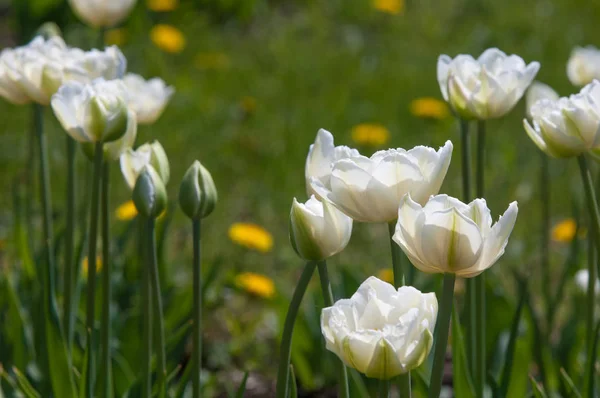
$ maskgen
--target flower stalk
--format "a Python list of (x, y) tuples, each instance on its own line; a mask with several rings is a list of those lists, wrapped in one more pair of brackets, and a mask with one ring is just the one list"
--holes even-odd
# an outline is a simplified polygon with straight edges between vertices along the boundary
[(104, 162), (102, 179), (101, 200), (101, 205), (102, 223), (101, 227), (102, 235), (102, 262), (103, 266), (102, 275), (102, 285), (103, 295), (102, 312), (101, 335), (101, 369), (100, 373), (102, 382), (100, 391), (101, 397), (108, 398), (112, 398), (112, 385), (111, 374), (112, 376), (111, 361), (110, 342), (111, 334), (110, 301), (112, 292), (111, 285), (111, 275), (112, 263), (110, 257), (110, 203), (109, 199), (110, 167), (110, 162)]
[(65, 263), (63, 284), (64, 292), (64, 305), (63, 309), (64, 319), (63, 321), (68, 350), (71, 354), (73, 335), (73, 330), (75, 317), (73, 311), (74, 269), (74, 240), (75, 222), (76, 200), (75, 196), (76, 188), (76, 175), (75, 166), (76, 144), (75, 140), (66, 134), (67, 160), (67, 181), (66, 214), (65, 241), (65, 250), (64, 259)]
[(140, 215), (138, 218), (139, 246), (140, 262), (140, 270), (142, 274), (141, 299), (143, 340), (142, 353), (143, 351), (142, 384), (141, 388), (143, 397), (150, 397), (152, 393), (151, 381), (152, 371), (152, 306), (150, 276), (150, 270), (148, 265), (148, 254), (145, 236), (145, 230), (144, 226), (147, 222), (146, 217)]
[(201, 398), (201, 378), (202, 342), (202, 294), (201, 290), (202, 286), (201, 257), (201, 219), (192, 219), (193, 235), (193, 293), (194, 297), (193, 314), (193, 328), (192, 341), (193, 345), (192, 356), (192, 361), (193, 369), (192, 376), (193, 398)]

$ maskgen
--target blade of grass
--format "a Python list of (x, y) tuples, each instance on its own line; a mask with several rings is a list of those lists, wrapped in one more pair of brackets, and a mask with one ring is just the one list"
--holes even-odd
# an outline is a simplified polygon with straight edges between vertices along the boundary
[(597, 355), (598, 337), (600, 330), (600, 321), (598, 321), (595, 328), (594, 333), (592, 344), (591, 351), (589, 352), (590, 358), (588, 358), (588, 366), (586, 371), (586, 375), (587, 387), (585, 395), (591, 398), (596, 397), (595, 387), (595, 383), (596, 373), (595, 371)]
[(534, 377), (530, 374), (530, 380), (532, 387), (534, 397), (539, 398), (547, 398), (547, 396), (543, 388), (540, 384), (538, 384)]
[(14, 374), (15, 374), (17, 382), (21, 390), (27, 398), (41, 398), (41, 396), (30, 383), (26, 376), (20, 371), (15, 367), (12, 368)]
[(576, 387), (574, 383), (567, 373), (564, 368), (560, 368), (560, 376), (563, 383), (566, 388), (568, 395), (569, 393), (568, 398), (582, 398), (581, 394)]
[[(243, 398), (245, 393), (247, 381), (249, 374), (247, 370), (244, 375), (243, 379), (237, 391), (236, 396), (238, 398)], [(290, 375), (293, 375), (293, 368), (290, 364)]]

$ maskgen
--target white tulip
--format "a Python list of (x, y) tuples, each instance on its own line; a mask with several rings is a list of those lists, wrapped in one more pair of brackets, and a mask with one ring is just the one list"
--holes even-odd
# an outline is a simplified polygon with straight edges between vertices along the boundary
[(31, 102), (32, 100), (23, 88), (18, 82), (19, 77), (22, 70), (22, 49), (18, 48), (16, 49), (4, 49), (0, 54), (0, 96), (1, 96), (10, 102), (17, 105), (23, 105)]
[(503, 52), (495, 48), (486, 50), (476, 61), (471, 55), (459, 55), (453, 59), (446, 55), (442, 55), (438, 58), (437, 69), (437, 77), (443, 97), (460, 117), (467, 119), (477, 119), (482, 120), (502, 117), (512, 109), (519, 100), (539, 70), (540, 65), (537, 61), (526, 65), (522, 58), (516, 55), (508, 56)]
[(79, 142), (109, 142), (120, 138), (126, 133), (130, 117), (133, 113), (128, 110), (125, 99), (127, 94), (124, 84), (119, 80), (106, 81), (102, 79), (98, 79), (88, 85), (77, 82), (71, 82), (64, 84), (52, 98), (51, 105), (57, 118), (66, 132)]
[(536, 102), (543, 99), (547, 99), (553, 101), (559, 100), (559, 95), (550, 86), (540, 82), (534, 81), (531, 85), (527, 91), (526, 96), (526, 112), (529, 119), (532, 119), (531, 109)]
[(405, 373), (421, 365), (426, 358), (431, 348), (438, 309), (438, 303), (434, 293), (424, 294), (411, 286), (403, 286), (397, 290), (390, 284), (370, 276), (351, 298), (339, 300), (331, 307), (324, 308), (321, 315), (321, 330), (326, 342), (326, 348), (336, 354), (344, 363), (369, 377), (386, 380)]
[(305, 204), (299, 203), (294, 197), (290, 217), (290, 240), (296, 252), (303, 258), (307, 260), (320, 261), (330, 257), (342, 251), (350, 240), (352, 229), (352, 219), (326, 201), (320, 202), (313, 195)]
[[(109, 142), (103, 145), (104, 157), (105, 160), (112, 161), (119, 160), (122, 154), (124, 154), (127, 150), (132, 148), (135, 143), (137, 135), (137, 124), (135, 112), (130, 109), (128, 112), (127, 128), (125, 134), (120, 138), (111, 142)], [(89, 142), (87, 143), (81, 143), (82, 149), (89, 159), (93, 159), (94, 153), (94, 143)]]
[(88, 51), (83, 51), (77, 48), (70, 48), (64, 56), (68, 64), (70, 69), (77, 73), (71, 79), (83, 82), (88, 82), (98, 78), (103, 78), (106, 80), (121, 79), (125, 74), (127, 63), (125, 56), (117, 46), (108, 46), (103, 51), (95, 49)]
[(596, 79), (600, 79), (600, 50), (592, 46), (586, 47), (576, 47), (571, 54), (567, 64), (567, 76), (572, 84), (578, 86), (583, 86), (590, 83)]
[(525, 119), (523, 123), (526, 131), (535, 144), (543, 151), (552, 157), (566, 157), (577, 156), (590, 150), (595, 151), (600, 150), (600, 82), (594, 81), (582, 89), (580, 93), (554, 101), (547, 99), (538, 100), (531, 108), (532, 125)]
[(470, 278), (478, 275), (493, 265), (502, 255), (516, 221), (518, 210), (517, 203), (513, 201), (498, 222), (492, 225), (492, 217), (484, 199), (476, 199), (467, 205), (456, 199), (445, 195), (433, 196), (423, 207), (408, 195), (401, 200), (398, 215), (398, 221), (393, 239), (401, 248), (415, 267), (426, 273), (453, 273), (460, 277)]
[(68, 0), (75, 14), (83, 21), (87, 24), (93, 27), (111, 27), (116, 25), (122, 21), (128, 16), (137, 0)]
[(138, 119), (138, 123), (143, 124), (151, 124), (155, 122), (162, 113), (164, 109), (174, 92), (173, 86), (167, 86), (163, 80), (159, 78), (154, 78), (147, 81), (137, 74), (128, 73), (123, 80), (129, 91), (129, 105), (136, 113)]
[(128, 186), (133, 189), (138, 177), (146, 165), (151, 165), (158, 174), (166, 186), (170, 177), (170, 169), (168, 159), (163, 147), (157, 140), (153, 142), (141, 145), (137, 150), (128, 149), (120, 156), (120, 165), (122, 173)]
[(305, 175), (307, 191), (308, 195), (315, 194), (311, 186), (310, 179), (315, 178), (325, 186), (329, 186), (329, 183), (332, 170), (332, 166), (334, 162), (352, 156), (360, 156), (359, 152), (355, 149), (350, 148), (346, 146), (334, 146), (334, 137), (330, 132), (324, 129), (320, 129), (317, 134), (314, 144), (310, 145), (305, 167)]
[(326, 167), (320, 178), (311, 176), (310, 184), (317, 197), (330, 201), (338, 208), (356, 221), (365, 222), (391, 222), (397, 218), (398, 205), (403, 196), (409, 192), (419, 202), (424, 204), (431, 195), (437, 194), (442, 184), (450, 163), (453, 147), (452, 142), (448, 141), (437, 152), (430, 147), (419, 146), (407, 151), (401, 148), (379, 151), (369, 158), (359, 155), (354, 155), (335, 161)]
[[(589, 273), (587, 269), (582, 269), (575, 272), (574, 278), (575, 284), (579, 292), (586, 293), (588, 288), (589, 278)], [(595, 291), (596, 295), (600, 294), (600, 280), (596, 279), (595, 287)]]

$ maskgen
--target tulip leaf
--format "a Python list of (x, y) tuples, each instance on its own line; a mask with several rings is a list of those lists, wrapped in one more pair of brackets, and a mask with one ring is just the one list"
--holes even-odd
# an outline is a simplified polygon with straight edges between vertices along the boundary
[(475, 398), (475, 393), (474, 388), (468, 366), (466, 356), (465, 345), (456, 304), (455, 302), (452, 308), (451, 328), (452, 326), (453, 374), (454, 391), (456, 396), (468, 398)]
[[(288, 387), (289, 394), (289, 398), (296, 398), (298, 397), (296, 377), (294, 371), (294, 367), (290, 363), (289, 368), (289, 389)], [(240, 398), (240, 396), (237, 397)]]
[(596, 373), (595, 371), (597, 355), (598, 338), (600, 331), (600, 321), (598, 321), (595, 328), (591, 351), (588, 352), (588, 366), (586, 370), (586, 386), (585, 395), (591, 397), (596, 396), (595, 385), (595, 379)]
[[(243, 398), (245, 393), (247, 381), (249, 375), (249, 371), (246, 371), (242, 380), (237, 390), (235, 397), (238, 398)], [(290, 364), (290, 373), (293, 377), (293, 368)]]
[[(86, 386), (88, 367), (87, 368), (89, 353), (89, 345), (86, 344), (85, 347), (86, 347), (82, 364), (83, 367), (81, 373), (79, 388), (79, 398), (86, 398), (87, 384)], [(87, 334), (87, 338), (90, 339), (90, 332), (88, 329)]]
[(543, 388), (535, 379), (535, 378), (531, 375), (529, 376), (532, 387), (533, 393), (535, 398), (547, 398), (547, 396)]
[(581, 394), (576, 387), (574, 383), (570, 377), (567, 373), (564, 368), (560, 368), (560, 374), (561, 380), (562, 380), (568, 394), (568, 397), (573, 398), (582, 398)]
[(41, 398), (41, 396), (30, 383), (26, 376), (20, 371), (16, 368), (13, 368), (13, 372), (16, 377), (17, 383), (19, 386), (22, 393), (28, 398)]
[(28, 337), (27, 331), (28, 327), (25, 322), (24, 313), (17, 293), (15, 289), (14, 283), (10, 275), (8, 275), (0, 280), (0, 288), (6, 293), (7, 307), (5, 310), (5, 320), (3, 323), (4, 333), (8, 344), (11, 349), (12, 364), (24, 369), (29, 362), (33, 352), (32, 343)]

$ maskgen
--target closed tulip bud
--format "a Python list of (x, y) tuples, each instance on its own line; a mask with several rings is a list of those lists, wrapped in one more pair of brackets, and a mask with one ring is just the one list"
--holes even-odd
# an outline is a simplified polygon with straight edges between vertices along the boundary
[(466, 119), (475, 119), (484, 120), (502, 117), (514, 107), (536, 75), (541, 65), (537, 62), (533, 62), (528, 65), (517, 55), (508, 56), (503, 52), (495, 48), (486, 50), (476, 61), (471, 55), (460, 55), (453, 59), (446, 55), (441, 55), (438, 60), (437, 67), (437, 76), (441, 91), (444, 98), (459, 117)]
[[(129, 110), (126, 133), (120, 138), (116, 140), (103, 145), (104, 156), (104, 160), (111, 161), (119, 160), (122, 154), (131, 149), (135, 142), (137, 134), (137, 125), (135, 113), (131, 110)], [(88, 159), (93, 160), (94, 154), (94, 143), (81, 143), (82, 150), (88, 158)]]
[(537, 101), (530, 109), (532, 121), (531, 123), (524, 119), (523, 124), (528, 135), (539, 148), (547, 154), (554, 157), (568, 157), (577, 156), (589, 151), (595, 152), (600, 151), (600, 82), (594, 81), (582, 89), (580, 93), (556, 100), (544, 99)]
[(48, 39), (55, 36), (62, 37), (62, 33), (59, 27), (56, 23), (52, 22), (46, 22), (41, 25), (37, 30), (36, 35), (42, 36), (43, 38)]
[(527, 91), (526, 96), (526, 111), (528, 119), (532, 119), (531, 109), (536, 102), (540, 100), (545, 99), (556, 101), (559, 99), (559, 95), (549, 86), (543, 83), (536, 81), (534, 81), (531, 85)]
[(124, 99), (126, 92), (122, 82), (117, 80), (109, 81), (98, 79), (90, 84), (84, 84), (76, 82), (71, 82), (61, 86), (59, 90), (52, 98), (52, 109), (65, 131), (78, 142), (109, 142), (121, 138), (128, 130), (130, 114)]
[(330, 202), (317, 200), (313, 195), (305, 204), (299, 203), (294, 197), (290, 217), (290, 240), (294, 249), (300, 257), (307, 260), (318, 261), (324, 260), (342, 251), (350, 240), (352, 229), (352, 219), (334, 207)]
[(415, 267), (426, 273), (453, 273), (460, 277), (467, 278), (475, 277), (490, 267), (502, 256), (515, 223), (518, 211), (517, 203), (513, 201), (498, 222), (492, 225), (492, 217), (484, 199), (476, 199), (467, 205), (456, 199), (445, 195), (433, 196), (424, 207), (415, 202), (407, 195), (400, 203), (398, 214), (398, 221), (393, 239), (403, 250)]
[(217, 191), (214, 182), (210, 173), (199, 161), (195, 161), (185, 174), (181, 183), (179, 193), (179, 200), (180, 206), (185, 214), (192, 219), (200, 219), (206, 217), (213, 211), (218, 198)]
[(174, 92), (174, 88), (166, 85), (162, 79), (158, 78), (154, 78), (147, 81), (140, 76), (129, 72), (123, 79), (123, 80), (129, 91), (129, 105), (136, 113), (139, 124), (151, 124), (155, 122), (162, 113), (167, 104)]
[(390, 284), (382, 281), (375, 277), (369, 277), (351, 298), (339, 300), (331, 307), (324, 308), (321, 315), (321, 330), (326, 342), (326, 348), (334, 353), (348, 366), (355, 369), (369, 377), (383, 380), (387, 380), (415, 369), (425, 361), (433, 344), (433, 332), (437, 317), (438, 303), (434, 293), (424, 294), (411, 286), (403, 286), (397, 290)]
[(70, 0), (69, 2), (75, 14), (85, 23), (93, 27), (111, 27), (117, 25), (128, 16), (137, 0)]
[(571, 83), (576, 86), (584, 86), (596, 79), (600, 79), (600, 50), (593, 46), (589, 46), (587, 47), (576, 47), (572, 52), (568, 61), (567, 68), (567, 76)]
[(151, 165), (145, 165), (141, 171), (136, 181), (133, 191), (133, 200), (137, 210), (140, 214), (146, 217), (155, 218), (162, 214), (167, 205), (167, 197), (165, 185), (163, 181)]
[(170, 178), (170, 169), (168, 159), (163, 147), (157, 140), (151, 143), (145, 143), (135, 150), (129, 149), (124, 152), (120, 158), (120, 165), (122, 173), (129, 187), (133, 188), (140, 173), (146, 165), (151, 165), (161, 178), (166, 185)]

